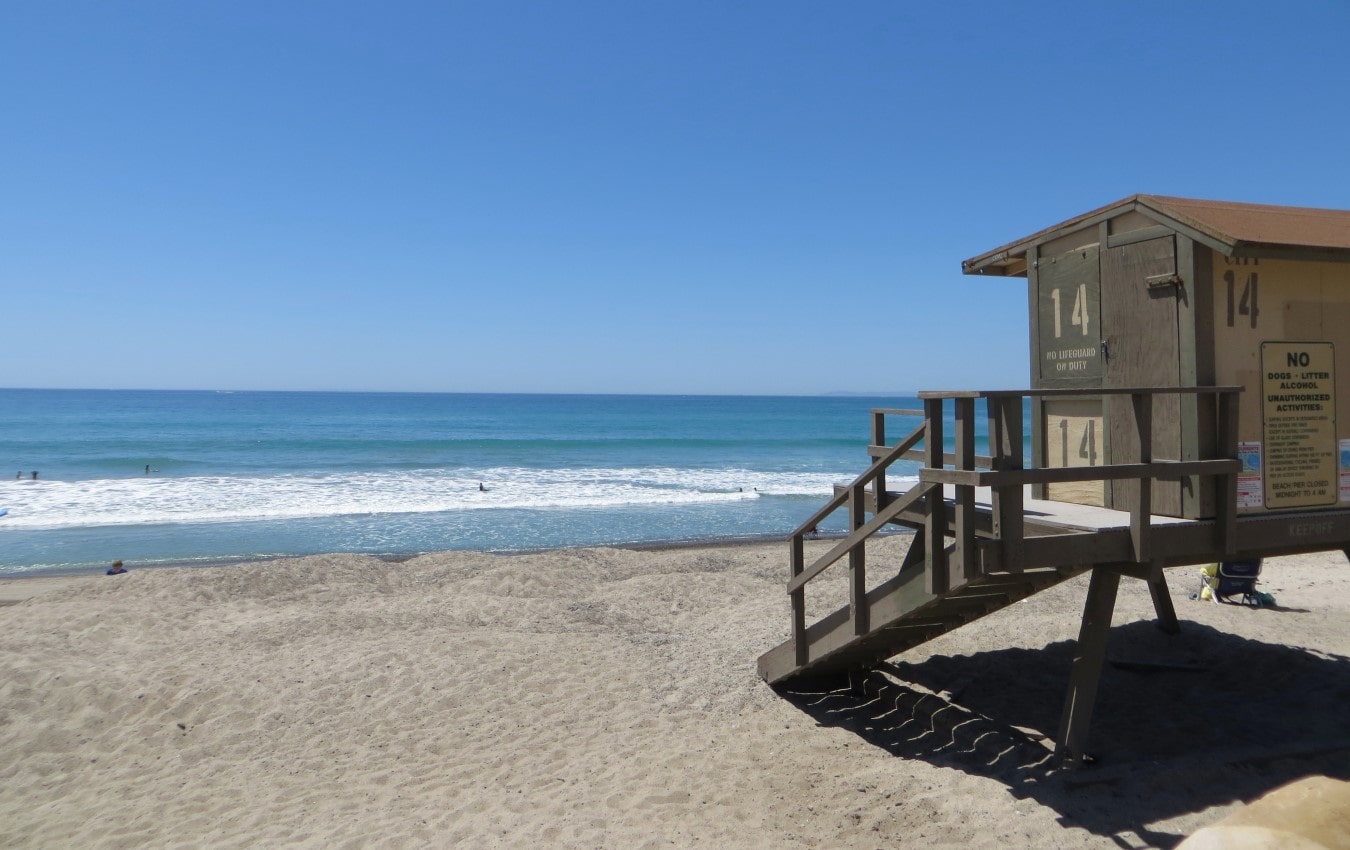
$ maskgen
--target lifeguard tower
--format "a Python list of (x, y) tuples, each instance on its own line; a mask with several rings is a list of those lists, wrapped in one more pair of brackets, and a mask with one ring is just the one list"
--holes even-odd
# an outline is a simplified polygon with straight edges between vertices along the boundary
[[(767, 682), (861, 670), (1074, 575), (1092, 571), (1056, 751), (1062, 765), (1081, 761), (1120, 576), (1147, 581), (1162, 628), (1179, 628), (1163, 574), (1166, 567), (1328, 550), (1350, 551), (1350, 304), (1350, 212), (1134, 195), (964, 261), (966, 274), (1024, 278), (1029, 296), (1030, 390), (920, 392), (924, 410), (873, 410), (870, 466), (789, 537), (791, 637), (759, 658), (759, 672)], [(848, 560), (850, 603), (813, 624), (806, 624), (806, 585), (835, 563)], [(904, 561), (877, 583), (867, 581), (866, 539), (893, 524), (917, 530)], [(805, 563), (803, 543), (810, 529), (841, 508), (848, 512), (850, 532), (817, 561)], [(905, 460), (919, 462), (918, 484), (903, 493), (886, 489), (888, 471)], [(887, 422), (909, 420), (906, 436), (890, 443)]]

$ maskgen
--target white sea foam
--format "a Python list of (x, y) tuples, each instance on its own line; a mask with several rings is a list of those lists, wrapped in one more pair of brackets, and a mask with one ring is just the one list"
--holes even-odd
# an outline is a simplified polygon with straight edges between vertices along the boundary
[(560, 508), (709, 503), (785, 495), (829, 496), (838, 476), (819, 473), (763, 472), (740, 469), (617, 468), (535, 469), (505, 467), (479, 470), (421, 470), (356, 474), (108, 479), (75, 481), (44, 480), (0, 483), (0, 505), (9, 508), (9, 516), (0, 519), (0, 531), (169, 523), (198, 523), (379, 514), (421, 513), (500, 508)]

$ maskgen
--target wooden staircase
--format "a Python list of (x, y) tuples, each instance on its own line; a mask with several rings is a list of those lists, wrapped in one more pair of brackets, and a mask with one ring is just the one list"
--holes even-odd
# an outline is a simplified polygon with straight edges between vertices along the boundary
[[(763, 655), (758, 662), (759, 674), (772, 685), (797, 676), (823, 676), (870, 668), (898, 654), (1081, 573), (1083, 568), (1054, 568), (1026, 570), (1018, 574), (986, 574), (940, 594), (927, 592), (923, 560), (907, 560), (899, 573), (866, 593), (867, 620), (871, 626), (864, 634), (855, 634), (849, 605), (843, 606), (806, 629), (806, 660), (799, 659), (795, 641), (789, 639)], [(917, 539), (910, 550), (920, 546)]]
[[(1238, 388), (1230, 387), (1155, 388), (921, 393), (924, 410), (873, 410), (871, 466), (801, 525), (789, 538), (791, 635), (758, 659), (758, 673), (770, 684), (862, 670), (1090, 569), (1092, 576), (1056, 754), (1067, 765), (1080, 761), (1120, 575), (1148, 581), (1161, 626), (1172, 632), (1178, 626), (1163, 575), (1164, 567), (1200, 563), (1275, 548), (1269, 525), (1251, 524), (1241, 535), (1236, 514)], [(1027, 397), (1129, 395), (1134, 416), (1134, 462), (1081, 467), (1027, 469), (1024, 456), (1023, 405)], [(1214, 399), (1212, 454), (1202, 459), (1158, 460), (1152, 459), (1152, 410), (1154, 397), (1165, 394), (1206, 395)], [(1132, 481), (1138, 493), (1128, 511), (1033, 499), (1035, 486), (1084, 481)], [(1215, 517), (1195, 521), (1151, 515), (1152, 482), (1182, 480), (1212, 488)], [(916, 531), (903, 562), (881, 584), (867, 586), (867, 542), (896, 524)], [(806, 624), (806, 586), (839, 561), (847, 561), (849, 602), (811, 625)], [(821, 523), (838, 510), (847, 510), (849, 533), (812, 563), (805, 562), (805, 541)], [(886, 490), (887, 473), (897, 462), (919, 460), (918, 483), (903, 493)], [(886, 443), (886, 416), (921, 417), (923, 422), (893, 446)], [(988, 418), (989, 457), (975, 455), (976, 400), (983, 400)], [(946, 451), (944, 405), (954, 408), (951, 452)], [(1289, 539), (1287, 550), (1326, 548), (1325, 541)], [(1328, 540), (1347, 530), (1327, 530)]]

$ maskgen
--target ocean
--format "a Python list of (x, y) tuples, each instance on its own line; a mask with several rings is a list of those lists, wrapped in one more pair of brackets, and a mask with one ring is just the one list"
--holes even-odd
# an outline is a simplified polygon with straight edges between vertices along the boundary
[[(53, 390), (0, 390), (0, 448), (13, 472), (0, 478), (0, 575), (80, 572), (120, 559), (129, 565), (204, 564), (326, 552), (354, 552), (396, 557), (437, 550), (523, 551), (563, 547), (782, 538), (830, 498), (833, 487), (866, 470), (872, 408), (918, 408), (912, 397), (777, 397)], [(908, 432), (919, 420), (900, 417), (887, 425), (893, 440)], [(842, 511), (821, 530), (843, 530)], [(891, 489), (905, 484), (893, 471)]]

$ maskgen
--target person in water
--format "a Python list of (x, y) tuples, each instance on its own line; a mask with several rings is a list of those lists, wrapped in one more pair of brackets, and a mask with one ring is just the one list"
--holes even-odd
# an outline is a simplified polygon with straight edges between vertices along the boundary
[(117, 575), (124, 574), (127, 572), (121, 560), (116, 560), (106, 572), (106, 575)]

